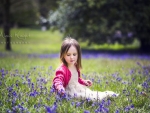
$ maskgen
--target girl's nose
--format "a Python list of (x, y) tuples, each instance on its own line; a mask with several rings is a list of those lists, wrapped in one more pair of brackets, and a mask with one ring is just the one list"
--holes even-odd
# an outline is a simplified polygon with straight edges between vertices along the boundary
[(71, 58), (73, 58), (73, 55), (71, 55)]

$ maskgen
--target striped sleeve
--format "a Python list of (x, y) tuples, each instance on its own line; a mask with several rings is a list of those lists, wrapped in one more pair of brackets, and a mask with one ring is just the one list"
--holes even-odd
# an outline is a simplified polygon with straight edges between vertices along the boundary
[(54, 88), (58, 91), (61, 90), (65, 90), (64, 87), (64, 74), (63, 70), (56, 70), (55, 76), (53, 80), (53, 84)]

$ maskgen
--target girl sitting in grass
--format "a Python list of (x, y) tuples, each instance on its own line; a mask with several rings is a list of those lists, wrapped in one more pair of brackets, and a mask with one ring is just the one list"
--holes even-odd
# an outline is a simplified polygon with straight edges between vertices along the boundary
[(63, 95), (66, 94), (70, 95), (72, 97), (85, 99), (87, 98), (92, 100), (92, 101), (105, 99), (105, 98), (114, 96), (118, 96), (119, 95), (111, 91), (99, 92), (101, 91), (92, 91), (91, 89), (87, 88), (92, 85), (92, 82), (89, 80), (85, 80), (80, 77), (80, 69), (82, 68), (81, 61), (81, 51), (79, 43), (74, 39), (72, 38), (66, 38), (63, 42), (61, 47), (60, 54), (60, 59), (62, 63), (58, 68), (57, 68), (55, 76), (53, 80), (53, 85), (57, 92)]

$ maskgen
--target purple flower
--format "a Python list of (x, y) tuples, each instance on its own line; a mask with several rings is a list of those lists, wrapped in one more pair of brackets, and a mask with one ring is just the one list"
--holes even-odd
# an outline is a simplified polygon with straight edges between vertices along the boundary
[(38, 93), (35, 89), (33, 93), (32, 91), (29, 96), (34, 97), (38, 95)]
[(32, 83), (32, 90), (34, 90), (34, 83)]
[(91, 81), (94, 83), (94, 79), (93, 77)]
[(126, 112), (129, 112), (130, 111), (130, 107), (128, 106), (124, 108), (125, 113)]
[(119, 113), (119, 112), (118, 108), (115, 113)]
[(55, 103), (51, 106), (53, 107), (47, 106), (46, 107), (46, 112), (49, 113), (56, 113), (57, 107), (56, 103)]
[(76, 102), (76, 107), (79, 107), (81, 104), (81, 102)]
[(124, 109), (125, 112), (128, 112), (135, 107), (134, 106), (133, 104), (129, 106), (126, 106)]
[(141, 66), (142, 65), (138, 62), (137, 61), (137, 65)]
[(145, 82), (142, 84), (143, 88), (149, 88), (149, 86), (147, 82)]
[(119, 77), (115, 80), (120, 81), (123, 79), (120, 77)]
[(107, 99), (109, 100), (106, 102), (107, 107), (108, 106), (111, 104), (111, 100)]
[(71, 102), (71, 104), (73, 107), (75, 103), (73, 102)]
[(135, 72), (135, 70), (133, 69), (130, 70), (130, 75), (134, 74)]
[(11, 110), (7, 109), (6, 112), (7, 113), (12, 113)]
[(54, 93), (55, 91), (55, 89), (53, 85), (51, 88), (50, 86), (50, 93)]
[(106, 107), (104, 99), (100, 104), (98, 109), (94, 111), (97, 113), (100, 112), (104, 113), (108, 113), (109, 111), (108, 107), (107, 109)]
[(130, 107), (133, 109), (134, 107), (133, 103)]
[(50, 67), (47, 69), (52, 70), (52, 66), (48, 66)]
[(84, 113), (90, 113), (90, 111), (86, 110), (84, 110)]
[(14, 91), (13, 90), (13, 86), (11, 86), (6, 89), (10, 92)]
[(15, 97), (17, 97), (17, 93), (14, 91), (13, 90), (12, 95)]

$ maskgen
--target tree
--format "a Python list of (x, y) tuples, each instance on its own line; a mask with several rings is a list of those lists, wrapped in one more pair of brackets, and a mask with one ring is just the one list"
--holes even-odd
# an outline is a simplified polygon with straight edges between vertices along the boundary
[(19, 27), (31, 27), (36, 25), (36, 21), (38, 21), (39, 17), (39, 10), (38, 12), (39, 8), (38, 5), (37, 0), (27, 0), (23, 1), (17, 0), (11, 0), (11, 4), (10, 13), (11, 18), (10, 20), (11, 26), (16, 25)]
[(148, 0), (118, 0), (120, 1), (112, 0), (64, 0), (59, 2), (59, 7), (50, 17), (50, 22), (63, 32), (64, 32), (65, 35), (70, 35), (76, 38), (77, 39), (88, 40), (90, 45), (90, 43), (95, 43), (100, 44), (108, 42), (109, 43), (113, 43), (117, 41), (124, 44), (133, 42), (134, 38), (138, 38), (140, 40), (141, 44), (141, 48), (142, 50), (146, 50), (148, 51), (150, 47), (150, 41), (149, 36), (150, 24), (149, 19), (150, 21), (150, 1)]
[(4, 35), (6, 39), (6, 47), (5, 45), (6, 50), (10, 50), (9, 51), (11, 50), (10, 39), (10, 28), (9, 23), (10, 9), (10, 0), (5, 0), (7, 1), (3, 0), (2, 0), (3, 8), (4, 13), (3, 11), (4, 17), (3, 16), (4, 20), (3, 18), (4, 22), (4, 28), (3, 29)]
[(3, 35), (6, 41), (5, 40), (6, 45), (5, 46), (6, 50), (11, 51), (11, 39), (10, 34), (11, 24), (9, 23), (16, 23), (20, 25), (33, 25), (34, 22), (35, 24), (35, 20), (36, 20), (38, 16), (36, 16), (37, 12), (36, 7), (34, 0), (28, 0), (24, 1), (16, 0), (0, 0), (0, 6), (2, 7), (0, 7), (2, 14), (1, 14), (3, 18)]
[(49, 12), (51, 10), (55, 10), (58, 6), (57, 2), (59, 1), (57, 0), (38, 0), (39, 10), (41, 16), (45, 18), (48, 18)]
[(49, 13), (51, 10), (55, 10), (58, 6), (57, 2), (60, 0), (38, 0), (39, 11), (40, 15), (40, 23), (42, 27), (43, 30), (47, 29), (48, 27), (49, 29), (49, 23), (48, 19)]

